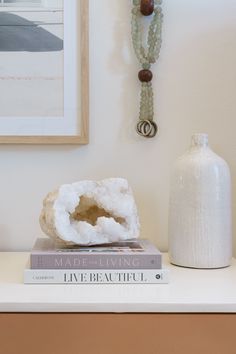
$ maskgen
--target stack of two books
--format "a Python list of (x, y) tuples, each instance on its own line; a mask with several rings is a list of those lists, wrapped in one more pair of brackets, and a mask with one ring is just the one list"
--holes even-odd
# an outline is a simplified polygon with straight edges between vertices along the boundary
[(24, 282), (27, 284), (121, 284), (155, 284), (168, 283), (168, 270), (162, 268), (162, 255), (157, 248), (148, 241), (139, 239), (104, 245), (86, 247), (72, 246), (63, 246), (54, 242), (53, 240), (45, 238), (38, 238), (30, 254), (30, 265), (29, 269), (25, 269), (24, 276)]

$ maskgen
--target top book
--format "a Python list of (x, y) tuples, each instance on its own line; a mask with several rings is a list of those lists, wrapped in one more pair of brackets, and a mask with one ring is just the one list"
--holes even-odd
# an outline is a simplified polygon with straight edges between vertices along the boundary
[(148, 240), (138, 239), (96, 246), (82, 246), (72, 245), (68, 246), (57, 243), (48, 238), (38, 238), (30, 254), (30, 259), (31, 269), (160, 269), (162, 264), (162, 256), (159, 250)]

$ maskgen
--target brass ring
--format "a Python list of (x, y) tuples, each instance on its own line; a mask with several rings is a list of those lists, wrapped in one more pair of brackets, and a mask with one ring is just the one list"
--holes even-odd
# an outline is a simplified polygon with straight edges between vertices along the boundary
[(157, 125), (154, 121), (146, 120), (140, 120), (137, 125), (136, 129), (138, 134), (143, 137), (149, 138), (153, 138), (157, 133), (158, 129)]

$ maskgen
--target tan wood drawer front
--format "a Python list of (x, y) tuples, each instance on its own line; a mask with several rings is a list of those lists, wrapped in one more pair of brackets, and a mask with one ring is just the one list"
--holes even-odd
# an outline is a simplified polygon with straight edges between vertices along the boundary
[(98, 314), (84, 313), (74, 314), (36, 314), (21, 314), (12, 313), (8, 314), (0, 314), (0, 354), (206, 354), (236, 354), (236, 314)]

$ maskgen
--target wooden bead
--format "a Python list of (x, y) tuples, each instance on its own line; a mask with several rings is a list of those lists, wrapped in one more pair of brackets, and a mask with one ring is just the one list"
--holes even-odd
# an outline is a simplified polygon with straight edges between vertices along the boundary
[(152, 14), (154, 10), (154, 0), (141, 0), (140, 10), (141, 12), (144, 16), (148, 16)]
[(140, 71), (139, 70), (138, 76), (140, 81), (143, 82), (150, 82), (152, 80), (153, 76), (152, 72), (150, 70), (144, 69)]

